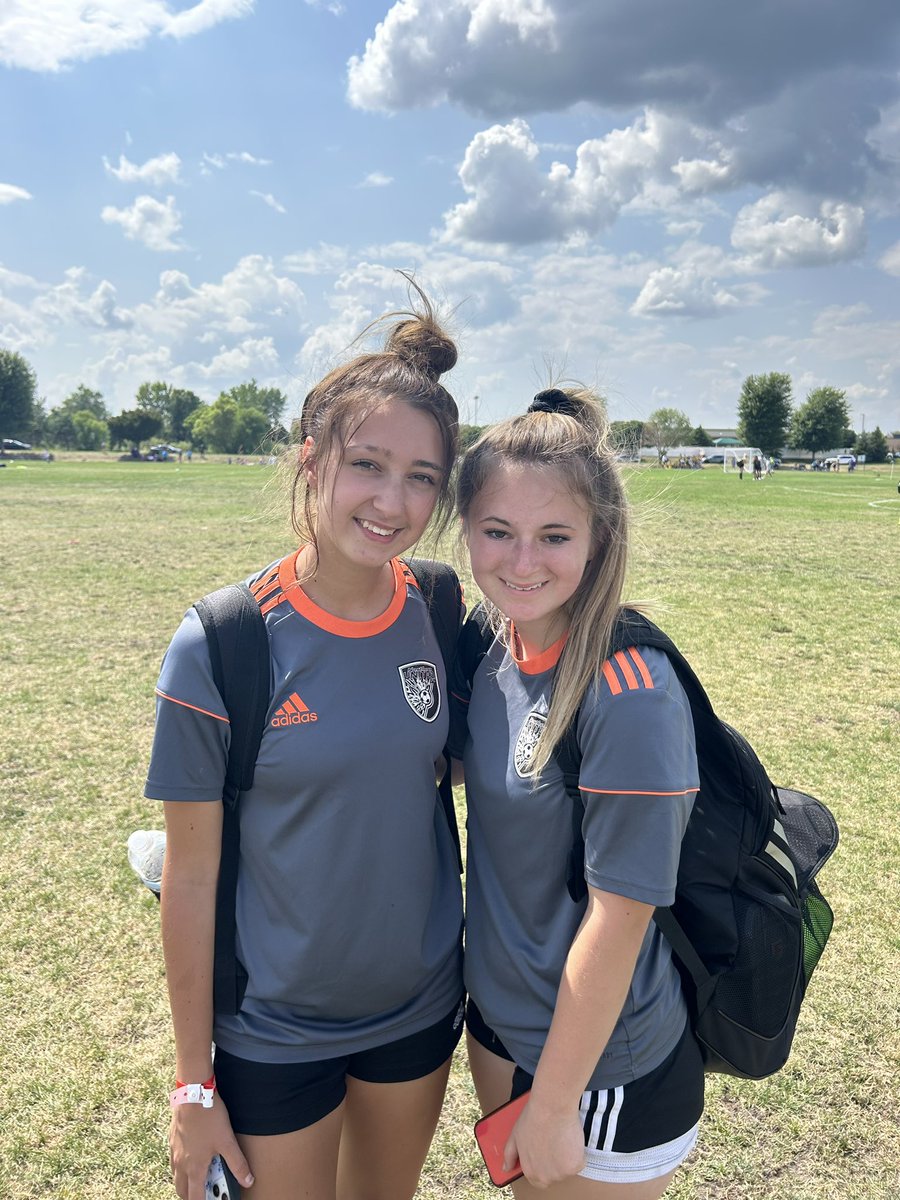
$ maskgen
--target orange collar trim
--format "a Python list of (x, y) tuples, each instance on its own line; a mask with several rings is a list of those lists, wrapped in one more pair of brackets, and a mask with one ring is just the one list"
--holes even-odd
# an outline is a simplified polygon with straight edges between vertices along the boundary
[(399, 559), (392, 559), (391, 563), (394, 579), (394, 592), (388, 607), (377, 617), (367, 620), (357, 621), (339, 617), (326, 611), (312, 601), (303, 590), (297, 579), (297, 560), (302, 551), (303, 547), (283, 558), (279, 566), (279, 581), (282, 591), (282, 598), (288, 601), (295, 610), (316, 626), (338, 636), (348, 638), (364, 638), (379, 634), (390, 627), (400, 615), (406, 600), (406, 580)]
[(535, 657), (525, 659), (517, 653), (516, 646), (521, 644), (513, 623), (510, 623), (510, 655), (518, 668), (525, 675), (537, 675), (556, 667), (568, 637), (568, 630), (552, 645)]

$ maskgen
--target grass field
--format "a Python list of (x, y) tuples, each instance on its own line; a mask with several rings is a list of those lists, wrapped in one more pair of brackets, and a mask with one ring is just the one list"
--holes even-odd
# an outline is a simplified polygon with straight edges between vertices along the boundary
[[(141, 1200), (170, 1195), (164, 1144), (172, 1058), (154, 900), (139, 888), (125, 861), (124, 842), (132, 828), (160, 823), (158, 805), (140, 798), (153, 721), (153, 687), (162, 651), (190, 600), (275, 558), (291, 546), (286, 527), (266, 514), (277, 499), (272, 472), (253, 467), (60, 461), (0, 469), (3, 718), (0, 730), (0, 1048), (0, 1195), (15, 1200), (54, 1196), (67, 1200)], [(634, 471), (628, 484), (640, 518), (629, 597), (657, 601), (655, 616), (690, 656), (721, 713), (750, 738), (776, 781), (811, 791), (830, 804), (841, 826), (842, 844), (820, 880), (836, 914), (835, 931), (806, 999), (792, 1059), (780, 1075), (759, 1083), (712, 1078), (699, 1148), (670, 1192), (678, 1200), (891, 1200), (900, 1194), (900, 821), (900, 496), (886, 469), (868, 468), (848, 477), (781, 471), (762, 483), (719, 472)], [(477, 1110), (461, 1053), (419, 1196), (483, 1200), (495, 1194), (477, 1161), (470, 1129)]]

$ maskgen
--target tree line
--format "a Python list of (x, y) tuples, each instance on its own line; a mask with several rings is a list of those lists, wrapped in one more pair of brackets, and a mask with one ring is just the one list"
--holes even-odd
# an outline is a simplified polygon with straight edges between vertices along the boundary
[[(47, 410), (37, 396), (35, 372), (19, 353), (0, 349), (0, 437), (16, 438), (45, 446), (79, 450), (130, 448), (155, 438), (197, 449), (232, 454), (269, 449), (289, 436), (281, 423), (288, 398), (276, 387), (261, 387), (254, 378), (220, 393), (216, 401), (207, 405), (194, 392), (159, 381), (142, 383), (136, 392), (134, 408), (113, 416), (108, 411), (101, 393), (81, 384), (58, 406)], [(790, 374), (774, 372), (746, 377), (738, 401), (738, 436), (744, 445), (757, 446), (770, 457), (785, 447), (817, 453), (848, 446), (871, 462), (884, 462), (888, 451), (886, 436), (879, 428), (858, 434), (850, 428), (850, 413), (845, 391), (826, 385), (811, 390), (802, 404), (794, 405)], [(636, 452), (642, 445), (655, 447), (660, 457), (674, 445), (712, 446), (712, 437), (679, 409), (667, 407), (654, 410), (646, 420), (612, 421), (611, 435), (624, 452)], [(460, 428), (463, 450), (476, 438), (481, 428), (467, 425)]]
[[(812, 455), (838, 448), (848, 447), (871, 462), (884, 462), (888, 452), (887, 438), (878, 426), (871, 432), (856, 433), (850, 426), (849, 406), (843, 390), (827, 385), (810, 390), (804, 402), (794, 406), (791, 375), (779, 372), (748, 376), (743, 383), (738, 403), (738, 438), (744, 445), (758, 447), (768, 456), (775, 456), (784, 448), (810, 451)], [(625, 449), (653, 446), (661, 457), (673, 446), (686, 445), (704, 447), (712, 445), (712, 437), (700, 426), (693, 426), (686, 414), (674, 408), (660, 408), (651, 413), (646, 421), (613, 421), (611, 431), (616, 443)]]
[(268, 450), (288, 436), (281, 422), (288, 399), (279, 388), (260, 386), (254, 378), (222, 392), (213, 403), (205, 403), (193, 392), (161, 381), (143, 382), (136, 392), (135, 407), (113, 416), (108, 410), (101, 392), (81, 384), (57, 406), (49, 409), (37, 396), (36, 375), (27, 360), (16, 352), (0, 349), (0, 436), (68, 450), (129, 449), (154, 439), (189, 447), (200, 452), (249, 453)]

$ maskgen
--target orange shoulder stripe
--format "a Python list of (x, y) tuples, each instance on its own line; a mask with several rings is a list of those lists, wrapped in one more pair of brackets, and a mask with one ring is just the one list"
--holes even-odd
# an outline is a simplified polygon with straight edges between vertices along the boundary
[(602, 665), (602, 672), (613, 695), (617, 695), (621, 693), (623, 689), (621, 684), (610, 661), (608, 660)]
[(271, 595), (275, 591), (279, 588), (279, 580), (277, 575), (272, 578), (261, 580), (251, 587), (251, 591), (254, 596), (260, 603)]
[(646, 688), (652, 689), (654, 686), (651, 674), (637, 647), (634, 646), (629, 648), (628, 653), (640, 673)]
[(579, 783), (579, 789), (594, 794), (625, 795), (660, 796), (679, 796), (686, 795), (697, 792), (700, 788), (694, 787), (673, 791), (648, 791), (628, 789), (609, 789), (591, 788)]
[(176, 698), (166, 693), (157, 687), (155, 690), (157, 695), (174, 703), (200, 713), (214, 718), (227, 724), (231, 724), (228, 718)]
[(620, 668), (624, 677), (629, 690), (637, 690), (639, 686), (638, 682), (630, 663), (624, 652), (620, 650), (615, 653), (614, 657)]

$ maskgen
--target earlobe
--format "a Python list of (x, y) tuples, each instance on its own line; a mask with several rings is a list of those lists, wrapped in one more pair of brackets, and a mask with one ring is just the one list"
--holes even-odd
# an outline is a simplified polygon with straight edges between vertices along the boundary
[(315, 442), (310, 434), (305, 438), (301, 448), (299, 458), (300, 467), (304, 472), (307, 484), (310, 489), (315, 490), (317, 482), (317, 473), (315, 457)]

